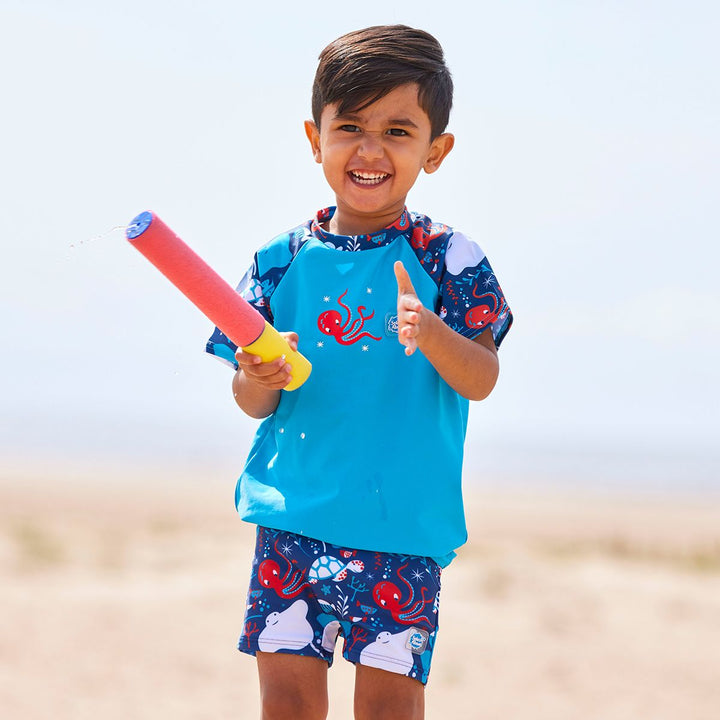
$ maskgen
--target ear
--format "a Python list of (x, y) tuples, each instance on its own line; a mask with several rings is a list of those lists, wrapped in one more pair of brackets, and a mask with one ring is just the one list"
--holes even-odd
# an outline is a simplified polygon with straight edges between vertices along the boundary
[(429, 174), (435, 172), (440, 166), (445, 158), (453, 148), (455, 140), (454, 136), (449, 133), (444, 133), (434, 139), (431, 143), (429, 152), (423, 167), (424, 171)]
[(322, 163), (321, 151), (320, 148), (320, 133), (318, 128), (314, 122), (310, 120), (306, 120), (304, 124), (306, 135), (311, 145), (313, 156), (317, 163)]

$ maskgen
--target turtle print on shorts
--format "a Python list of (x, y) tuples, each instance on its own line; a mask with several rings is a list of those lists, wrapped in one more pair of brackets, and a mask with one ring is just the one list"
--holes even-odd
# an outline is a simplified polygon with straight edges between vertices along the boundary
[(349, 562), (344, 562), (330, 555), (324, 555), (312, 563), (308, 573), (308, 578), (311, 583), (316, 583), (321, 580), (328, 579), (332, 580), (336, 582), (340, 582), (346, 578), (349, 570), (355, 573), (359, 573), (363, 571), (364, 567), (364, 562), (357, 560), (353, 560)]
[(342, 655), (349, 661), (399, 673), (426, 683), (437, 633), (441, 567), (430, 558), (344, 548), (293, 533), (258, 527), (256, 545), (243, 629), (239, 644), (239, 650), (254, 655), (258, 651), (283, 653), (322, 658), (331, 666), (337, 638), (342, 636), (344, 640)]

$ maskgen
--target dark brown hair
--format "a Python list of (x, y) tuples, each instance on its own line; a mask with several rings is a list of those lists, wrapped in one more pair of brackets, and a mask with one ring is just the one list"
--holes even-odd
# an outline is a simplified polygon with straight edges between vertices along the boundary
[(362, 110), (400, 86), (409, 83), (415, 83), (419, 86), (418, 103), (430, 119), (433, 139), (443, 133), (447, 125), (452, 104), (453, 85), (451, 75), (445, 63), (442, 47), (434, 37), (426, 32), (403, 25), (375, 26), (345, 34), (331, 43), (321, 53), (312, 91), (312, 112), (314, 121), (319, 129), (321, 113), (326, 105), (337, 103), (339, 114)]

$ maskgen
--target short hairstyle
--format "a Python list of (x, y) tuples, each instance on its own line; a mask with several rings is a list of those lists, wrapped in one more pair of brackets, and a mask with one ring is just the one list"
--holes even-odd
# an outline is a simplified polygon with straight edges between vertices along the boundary
[(339, 114), (362, 110), (400, 86), (409, 83), (415, 83), (419, 86), (418, 103), (430, 119), (432, 139), (442, 134), (447, 126), (452, 104), (453, 84), (450, 72), (445, 63), (443, 49), (437, 40), (427, 32), (403, 25), (372, 26), (343, 35), (331, 43), (321, 52), (312, 91), (312, 112), (315, 123), (319, 129), (321, 112), (327, 105), (337, 103)]

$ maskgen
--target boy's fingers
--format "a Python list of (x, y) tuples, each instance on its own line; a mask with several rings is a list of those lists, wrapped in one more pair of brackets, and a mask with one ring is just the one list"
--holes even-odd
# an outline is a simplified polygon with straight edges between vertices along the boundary
[(402, 342), (405, 346), (405, 353), (408, 357), (413, 354), (417, 348), (417, 341), (413, 338), (407, 338)]
[(257, 376), (268, 377), (278, 375), (284, 372), (289, 372), (291, 368), (289, 364), (282, 358), (278, 358), (269, 363), (263, 363), (253, 368), (253, 373)]
[(283, 332), (279, 334), (281, 334), (288, 343), (292, 350), (296, 352), (298, 347), (299, 336), (294, 332)]
[(277, 369), (273, 367), (261, 366), (262, 371), (258, 372), (246, 373), (247, 377), (254, 382), (259, 384), (269, 389), (282, 389), (292, 380), (291, 369), (287, 366)]
[(398, 296), (409, 294), (416, 295), (416, 293), (408, 273), (401, 261), (396, 261), (394, 265), (394, 270), (398, 287)]
[(243, 366), (246, 365), (256, 365), (261, 363), (262, 361), (260, 357), (256, 355), (238, 350), (235, 355), (235, 357), (239, 365)]
[(247, 374), (253, 377), (266, 379), (269, 377), (284, 371), (289, 373), (290, 369), (290, 365), (286, 362), (284, 358), (277, 358), (270, 362), (263, 362), (259, 356), (245, 354), (244, 358), (241, 354), (237, 354), (236, 357), (240, 369)]

